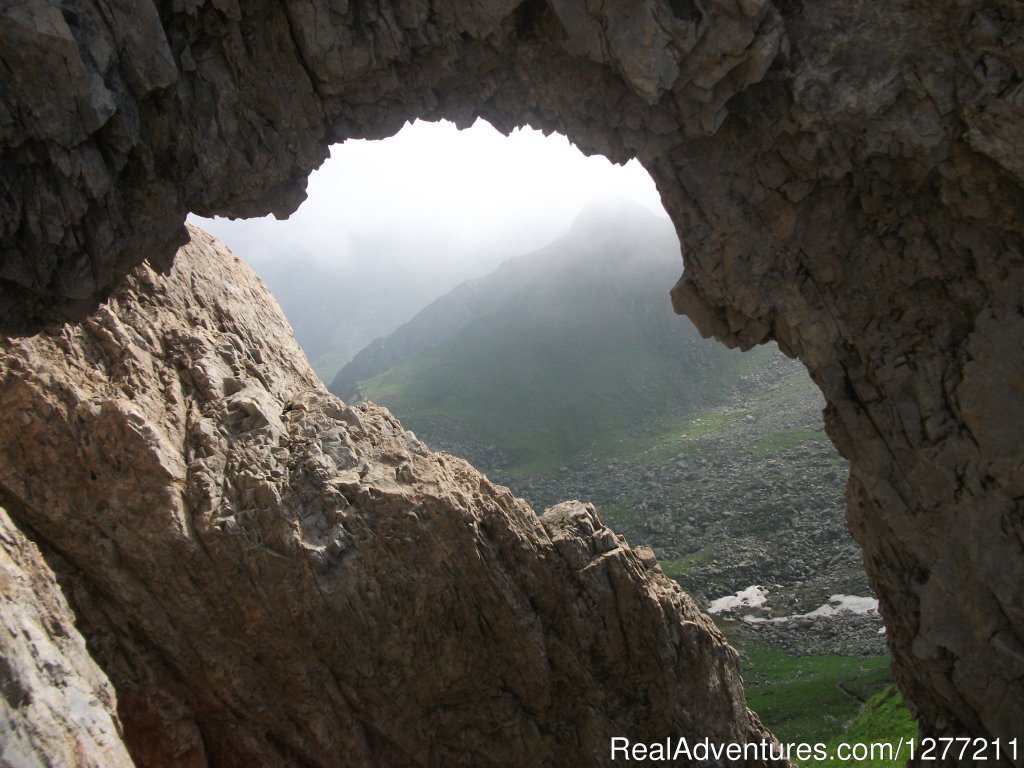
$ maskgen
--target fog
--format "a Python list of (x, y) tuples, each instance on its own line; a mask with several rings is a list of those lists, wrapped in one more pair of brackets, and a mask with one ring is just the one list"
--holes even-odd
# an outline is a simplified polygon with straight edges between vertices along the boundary
[(595, 197), (630, 197), (658, 215), (665, 215), (652, 179), (636, 160), (620, 167), (599, 156), (586, 157), (563, 136), (523, 128), (506, 137), (484, 121), (460, 132), (449, 122), (407, 124), (396, 136), (382, 141), (351, 140), (332, 148), (330, 158), (310, 176), (307, 201), (288, 219), (225, 220), (193, 217), (189, 220), (218, 237), (262, 276), (276, 295), (316, 370), (326, 379), (366, 343), (405, 322), (426, 304), (463, 280), (484, 274), (509, 257), (536, 250), (565, 233), (581, 209)]

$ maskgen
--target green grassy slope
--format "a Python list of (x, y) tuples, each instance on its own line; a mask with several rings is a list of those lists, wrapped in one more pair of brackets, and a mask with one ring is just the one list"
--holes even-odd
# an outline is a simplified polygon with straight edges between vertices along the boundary
[[(906, 763), (906, 751), (902, 762), (885, 758), (895, 754), (895, 746), (900, 740), (916, 737), (917, 727), (893, 682), (888, 657), (859, 658), (839, 656), (793, 656), (773, 648), (752, 646), (743, 653), (743, 671), (747, 703), (760, 717), (762, 721), (783, 743), (824, 744), (830, 757), (825, 760), (807, 760), (800, 763), (803, 768), (896, 768)], [(892, 751), (876, 750), (875, 759), (839, 761), (834, 756), (840, 743), (851, 745), (892, 744)]]
[[(895, 685), (890, 685), (874, 694), (866, 703), (857, 717), (831, 745), (833, 754), (838, 743), (869, 745), (874, 744), (896, 745), (902, 740), (917, 739), (918, 728)], [(808, 768), (902, 768), (906, 763), (907, 750), (903, 750), (903, 759), (896, 759), (897, 752), (878, 751), (875, 758), (842, 761), (835, 759), (806, 764)]]
[(504, 283), (491, 287), (491, 299), (480, 302), (484, 309), (460, 331), (361, 385), (368, 398), (388, 406), (412, 429), (433, 444), (463, 451), (473, 459), (481, 442), (497, 443), (508, 459), (504, 468), (511, 475), (548, 471), (597, 446), (608, 446), (658, 432), (715, 403), (758, 360), (703, 340), (688, 321), (673, 314), (666, 294), (679, 272), (678, 245), (668, 223), (642, 212), (629, 211), (593, 220), (533, 260), (524, 260), (518, 283), (509, 291)]
[(848, 724), (857, 717), (865, 701), (875, 694), (891, 685), (890, 659), (885, 656), (862, 658), (839, 656), (794, 656), (773, 648), (753, 646), (745, 650), (742, 666), (747, 703), (782, 742), (829, 743), (845, 732)]

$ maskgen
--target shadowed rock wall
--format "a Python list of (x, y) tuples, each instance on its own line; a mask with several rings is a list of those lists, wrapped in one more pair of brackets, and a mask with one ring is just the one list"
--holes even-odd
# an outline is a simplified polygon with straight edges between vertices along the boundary
[(890, 2), (725, 0), (584, 4), (560, 0), (374, 2), (291, 0), (286, 2), (56, 3), (39, 0), (4, 8), (0, 47), (7, 70), (0, 98), (0, 313), (10, 329), (48, 318), (78, 317), (140, 258), (160, 265), (183, 239), (183, 214), (286, 215), (300, 202), (305, 176), (335, 140), (389, 135), (410, 117), (486, 118), (503, 130), (522, 124), (563, 131), (583, 148), (620, 160), (636, 155), (653, 174), (684, 244), (686, 272), (672, 299), (704, 332), (744, 348), (773, 338), (804, 361), (829, 402), (825, 420), (838, 447), (852, 461), (848, 515), (887, 620), (899, 681), (929, 734), (1014, 738), (1024, 717), (1024, 560), (1022, 556), (1024, 323), (1021, 270), (1024, 214), (1024, 8), (1010, 0), (907, 0)]

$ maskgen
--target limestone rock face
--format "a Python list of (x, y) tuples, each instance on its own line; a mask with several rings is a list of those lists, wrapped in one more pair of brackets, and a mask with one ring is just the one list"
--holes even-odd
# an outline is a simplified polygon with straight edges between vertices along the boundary
[(33, 0), (0, 9), (0, 52), (6, 65), (0, 111), (0, 323), (13, 328), (33, 319), (80, 317), (122, 275), (144, 258), (156, 263), (169, 259), (184, 240), (184, 212), (241, 216), (291, 213), (304, 198), (306, 176), (326, 157), (328, 144), (354, 137), (377, 138), (395, 133), (407, 119), (448, 117), (466, 124), (480, 111), (505, 131), (525, 122), (573, 130), (584, 147), (622, 160), (642, 150), (646, 157), (678, 141), (678, 132), (705, 135), (725, 119), (727, 99), (763, 75), (783, 41), (779, 12), (762, 0), (607, 3), (593, 12), (577, 2), (435, 0), (359, 3), (337, 0), (136, 2)]
[[(458, 458), (432, 453), (381, 407), (350, 407), (328, 393), (311, 372), (271, 297), (253, 274), (204, 233), (195, 230), (167, 278), (139, 266), (113, 298), (83, 323), (4, 344), (0, 357), (0, 483), (17, 503), (18, 517), (60, 553), (58, 568), (95, 655), (115, 685), (127, 743), (138, 766), (412, 766), (583, 766), (608, 764), (611, 736), (653, 741), (679, 734), (724, 743), (769, 738), (744, 704), (736, 654), (678, 586), (603, 524), (593, 507), (569, 501), (540, 516)], [(59, 464), (68, 481), (54, 484), (51, 468)]]
[[(772, 339), (805, 363), (826, 397), (829, 434), (852, 464), (848, 518), (886, 618), (898, 677), (927, 734), (1011, 739), (1024, 719), (1024, 515), (1022, 264), (1024, 260), (1024, 8), (1018, 0), (692, 0), (586, 3), (552, 0), (431, 0), (351, 3), (340, 0), (140, 2), (34, 0), (0, 10), (0, 56), (7, 66), (0, 96), (0, 319), (10, 328), (38, 327), (40, 319), (79, 317), (139, 260), (169, 258), (182, 238), (185, 211), (241, 216), (290, 212), (300, 202), (305, 177), (335, 140), (390, 135), (408, 118), (488, 119), (502, 130), (524, 124), (565, 132), (584, 150), (620, 160), (636, 155), (652, 173), (684, 244), (685, 276), (672, 292), (675, 307), (727, 344), (747, 347)], [(240, 391), (238, 409), (257, 421), (262, 407)]]
[(83, 768), (127, 768), (133, 765), (122, 743), (112, 686), (88, 653), (63, 594), (36, 546), (25, 538), (4, 509), (0, 508), (0, 699), (0, 766), (7, 768), (61, 768), (68, 765)]

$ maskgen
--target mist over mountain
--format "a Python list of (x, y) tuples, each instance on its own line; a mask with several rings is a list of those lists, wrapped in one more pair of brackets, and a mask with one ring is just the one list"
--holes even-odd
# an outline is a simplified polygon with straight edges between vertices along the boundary
[(191, 218), (192, 222), (218, 237), (261, 276), (278, 299), (314, 369), (328, 383), (342, 365), (376, 337), (387, 335), (434, 299), (464, 281), (487, 274), (505, 259), (535, 250), (563, 235), (588, 199), (612, 190), (664, 215), (654, 182), (636, 160), (619, 166), (598, 155), (586, 156), (571, 147), (566, 137), (530, 129), (515, 130), (507, 137), (482, 120), (461, 131), (453, 123), (415, 121), (386, 142), (351, 139), (331, 148), (331, 157), (309, 177), (307, 201), (284, 221), (269, 217), (245, 220)]
[(480, 278), (468, 280), (458, 285), (445, 295), (431, 302), (411, 319), (389, 334), (382, 334), (360, 350), (341, 369), (330, 383), (330, 390), (344, 399), (360, 399), (360, 383), (387, 371), (417, 353), (446, 340), (515, 291), (520, 289), (536, 275), (538, 258), (555, 249), (549, 247), (534, 255), (516, 257), (502, 263), (495, 271)]
[(702, 340), (693, 325), (672, 313), (667, 291), (682, 271), (678, 243), (672, 224), (629, 202), (605, 199), (587, 206), (566, 236), (535, 253), (512, 259), (484, 278), (463, 284), (436, 301), (387, 338), (377, 340), (338, 373), (331, 390), (350, 399), (361, 393), (394, 409), (408, 425), (436, 443), (480, 458), (482, 441), (507, 455), (506, 466), (527, 469), (565, 462), (597, 442), (646, 432), (653, 421), (679, 419), (714, 401), (751, 362), (739, 353)]
[(245, 258), (277, 298), (313, 368), (323, 380), (330, 382), (339, 369), (375, 338), (388, 334), (411, 318), (428, 303), (462, 281), (490, 270), (508, 254), (500, 250), (465, 253), (466, 246), (437, 229), (423, 232), (361, 235), (346, 245), (347, 256), (334, 259), (303, 250), (281, 259), (280, 254), (256, 250)]

